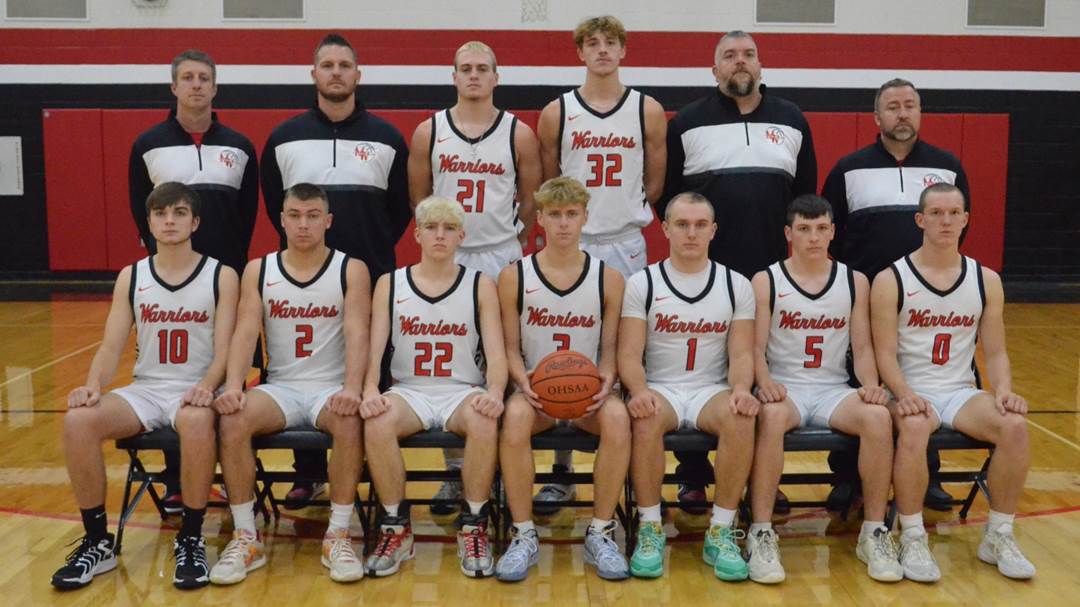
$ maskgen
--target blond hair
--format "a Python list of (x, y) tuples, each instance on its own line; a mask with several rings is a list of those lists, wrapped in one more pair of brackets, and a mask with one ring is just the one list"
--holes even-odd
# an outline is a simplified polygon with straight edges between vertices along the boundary
[(477, 52), (485, 54), (489, 57), (491, 64), (492, 72), (497, 72), (497, 64), (495, 54), (492, 48), (486, 44), (480, 41), (468, 41), (458, 48), (454, 56), (454, 67), (456, 72), (458, 67), (458, 59), (461, 54), (467, 52)]
[(574, 31), (574, 42), (578, 48), (582, 48), (586, 38), (597, 33), (601, 33), (612, 38), (617, 38), (622, 46), (626, 46), (627, 33), (625, 27), (619, 19), (610, 15), (589, 18), (584, 20), (578, 24)]
[(445, 223), (460, 229), (464, 223), (465, 216), (461, 204), (438, 196), (429, 196), (420, 202), (415, 209), (416, 227), (432, 223)]
[(576, 179), (566, 176), (561, 176), (546, 181), (534, 195), (534, 199), (538, 210), (543, 211), (547, 209), (556, 207), (560, 208), (572, 205), (579, 204), (586, 208), (591, 197), (585, 187)]

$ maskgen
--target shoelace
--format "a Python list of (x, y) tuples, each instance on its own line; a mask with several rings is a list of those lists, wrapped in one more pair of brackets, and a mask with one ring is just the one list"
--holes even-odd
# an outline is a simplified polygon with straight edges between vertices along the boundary
[(85, 536), (67, 544), (70, 545), (77, 543), (79, 544), (66, 556), (66, 561), (68, 565), (85, 565), (87, 569), (92, 568), (96, 562), (100, 560), (105, 555), (98, 549), (98, 543), (95, 543), (90, 537)]
[(778, 560), (778, 546), (776, 534), (762, 530), (756, 534), (757, 544), (754, 552), (757, 553), (760, 551), (759, 558), (763, 558), (765, 561), (770, 562)]
[(376, 548), (375, 553), (376, 557), (390, 557), (402, 544), (404, 538), (404, 534), (398, 534), (394, 529), (387, 529), (382, 532), (382, 540)]
[(186, 565), (189, 559), (196, 562), (200, 561), (200, 555), (205, 562), (205, 553), (200, 538), (190, 537), (192, 538), (185, 537), (177, 539), (177, 548), (175, 556), (177, 564), (180, 566)]
[(538, 537), (534, 534), (518, 534), (515, 532), (510, 546), (502, 559), (510, 559), (508, 563), (516, 561), (527, 561), (531, 553), (538, 549)]
[(874, 531), (872, 538), (872, 544), (875, 554), (889, 560), (897, 560), (898, 556), (897, 548), (892, 539), (891, 535), (887, 530), (879, 528)]
[(998, 534), (998, 538), (995, 544), (995, 556), (1000, 560), (1013, 560), (1022, 561), (1026, 560), (1014, 538), (1011, 534)]
[(331, 561), (341, 561), (353, 563), (359, 561), (357, 556), (351, 545), (349, 538), (347, 537), (335, 538), (333, 539), (329, 553), (329, 557)]
[(740, 529), (730, 529), (728, 534), (730, 542), (718, 542), (723, 536), (723, 528), (719, 528), (714, 532), (711, 527), (708, 532), (719, 544), (719, 550), (728, 555), (738, 555), (741, 559), (741, 554), (737, 545), (737, 540), (744, 539), (746, 535), (744, 531)]
[(906, 543), (902, 548), (902, 553), (910, 559), (921, 565), (928, 565), (934, 562), (933, 558), (928, 546), (925, 542), (925, 537)]
[(242, 562), (246, 560), (246, 556), (248, 552), (249, 545), (255, 541), (254, 537), (246, 535), (240, 535), (235, 538), (227, 545), (225, 550), (218, 561), (229, 561), (238, 560)]
[(476, 527), (469, 532), (464, 538), (465, 552), (467, 558), (479, 559), (486, 558), (489, 544), (487, 535), (484, 529), (480, 527)]
[(623, 561), (621, 553), (613, 537), (614, 532), (616, 525), (612, 523), (604, 527), (603, 531), (598, 534), (602, 543), (602, 547), (597, 551), (596, 556), (598, 561), (603, 561), (616, 566), (621, 566)]
[(653, 529), (649, 532), (644, 532), (645, 528), (652, 528), (652, 526), (643, 526), (642, 531), (639, 535), (639, 545), (642, 551), (659, 551), (661, 546), (661, 538), (663, 534), (663, 530)]

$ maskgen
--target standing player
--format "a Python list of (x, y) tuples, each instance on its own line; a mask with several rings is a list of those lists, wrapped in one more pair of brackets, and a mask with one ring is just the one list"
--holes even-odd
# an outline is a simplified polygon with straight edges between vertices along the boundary
[[(889, 403), (895, 425), (901, 428), (893, 473), (896, 502), (901, 529), (900, 558), (906, 578), (927, 582), (939, 580), (941, 573), (929, 548), (921, 510), (927, 483), (926, 451), (929, 435), (941, 425), (995, 445), (987, 477), (990, 494), (990, 509), (985, 534), (978, 550), (978, 559), (994, 565), (1008, 578), (1026, 579), (1035, 575), (1035, 567), (1024, 557), (1013, 535), (1014, 514), (1022, 492), (1030, 460), (1025, 416), (1029, 407), (1024, 398), (1013, 392), (1003, 319), (1004, 296), (999, 275), (958, 252), (960, 236), (968, 221), (964, 196), (957, 186), (941, 183), (923, 190), (914, 220), (923, 232), (923, 245), (876, 276), (872, 290), (872, 326), (878, 369), (895, 400)], [(993, 393), (976, 389), (973, 364), (977, 339), (983, 346), (988, 381)]]
[(700, 194), (686, 193), (676, 196), (667, 207), (663, 227), (670, 244), (670, 257), (632, 276), (627, 285), (619, 333), (618, 366), (620, 380), (630, 395), (627, 407), (632, 419), (631, 475), (642, 521), (630, 568), (636, 577), (662, 576), (665, 538), (661, 523), (661, 488), (665, 467), (663, 434), (681, 427), (697, 428), (718, 437), (712, 520), (704, 541), (703, 558), (721, 580), (746, 580), (747, 566), (736, 543), (735, 514), (749, 475), (754, 447), (754, 426), (760, 403), (750, 392), (753, 382), (754, 295), (749, 279), (708, 258), (709, 243), (717, 231), (712, 205)]
[[(829, 202), (816, 195), (802, 195), (789, 205), (785, 234), (793, 254), (754, 276), (752, 283), (756, 300), (755, 377), (762, 408), (759, 413), (751, 478), (752, 522), (747, 540), (749, 578), (760, 583), (780, 583), (785, 577), (771, 520), (777, 488), (783, 471), (783, 434), (799, 426), (828, 427), (860, 438), (859, 465), (865, 496), (865, 517), (855, 554), (868, 565), (869, 576), (880, 581), (899, 581), (903, 576), (892, 537), (884, 523), (891, 476), (893, 439), (887, 392), (879, 386), (870, 333), (869, 309), (870, 285), (864, 275), (828, 258), (827, 250), (834, 231)], [(856, 390), (849, 386), (845, 360), (849, 345), (853, 348), (855, 373), (862, 386)]]
[[(173, 546), (176, 563), (173, 584), (179, 588), (195, 588), (209, 584), (209, 573), (201, 530), (215, 465), (215, 414), (211, 406), (214, 392), (224, 379), (228, 344), (235, 318), (238, 287), (236, 273), (217, 261), (192, 251), (191, 236), (199, 226), (200, 201), (196, 193), (181, 183), (167, 182), (154, 189), (145, 201), (145, 210), (157, 253), (124, 268), (118, 276), (102, 343), (92, 363), (85, 385), (72, 391), (68, 397), (69, 410), (64, 419), (64, 449), (71, 485), (82, 515), (85, 537), (52, 578), (52, 585), (65, 590), (87, 586), (96, 575), (115, 568), (114, 536), (106, 531), (106, 474), (101, 443), (172, 425), (180, 435), (182, 464), (183, 522)], [(136, 359), (133, 384), (102, 394), (100, 390), (112, 380), (133, 323), (136, 330)]]
[[(233, 536), (210, 573), (214, 584), (233, 584), (245, 580), (247, 573), (266, 564), (264, 548), (255, 527), (253, 490), (256, 470), (251, 438), (298, 426), (312, 426), (333, 436), (333, 449), (329, 467), (331, 511), (329, 525), (323, 540), (321, 561), (334, 581), (345, 582), (361, 579), (365, 570), (351, 545), (348, 530), (362, 464), (362, 421), (359, 415), (360, 389), (366, 362), (370, 298), (368, 271), (364, 264), (326, 246), (324, 236), (332, 221), (326, 194), (314, 184), (296, 184), (286, 192), (281, 222), (286, 232), (287, 249), (250, 262), (243, 275), (237, 325), (231, 344), (225, 391), (214, 403), (220, 415), (220, 458), (234, 524)], [(261, 330), (265, 335), (268, 358), (268, 381), (244, 392), (248, 365)]]
[[(411, 200), (415, 204), (432, 195), (459, 201), (465, 211), (465, 240), (457, 250), (456, 261), (465, 267), (479, 270), (496, 280), (502, 269), (520, 258), (535, 223), (533, 194), (539, 186), (541, 172), (537, 139), (532, 130), (513, 115), (493, 106), (493, 91), (499, 79), (494, 51), (483, 42), (469, 41), (455, 52), (453, 79), (457, 94), (457, 104), (437, 113), (417, 127), (412, 139), (412, 149), (430, 152), (410, 154), (408, 166)], [(461, 482), (449, 481), (443, 483), (435, 499), (461, 500)], [(461, 470), (463, 453), (459, 449), (446, 449), (447, 468)], [(433, 504), (432, 513), (441, 514), (453, 513), (454, 506)]]
[(398, 441), (423, 430), (440, 427), (465, 437), (466, 443), (463, 471), (464, 497), (468, 506), (457, 539), (462, 572), (469, 577), (489, 577), (495, 569), (487, 532), (490, 509), (487, 502), (494, 476), (497, 456), (498, 426), (506, 380), (506, 365), (495, 285), (489, 277), (454, 263), (455, 251), (465, 236), (462, 230), (465, 214), (460, 203), (432, 196), (417, 205), (415, 235), (421, 249), (421, 262), (380, 277), (374, 292), (370, 360), (381, 360), (388, 352), (393, 385), (386, 393), (379, 394), (379, 366), (369, 367), (364, 384), (363, 414), (371, 477), (385, 513), (374, 552), (368, 557), (367, 568), (376, 577), (394, 574), (402, 561), (413, 557), (413, 537), (407, 505), (402, 505), (405, 493), (405, 469)]
[(532, 519), (532, 488), (535, 470), (530, 436), (555, 426), (557, 421), (542, 412), (528, 375), (543, 357), (557, 350), (574, 350), (596, 362), (603, 384), (586, 416), (572, 422), (575, 426), (600, 437), (594, 473), (594, 517), (586, 532), (585, 561), (596, 566), (600, 578), (623, 579), (630, 576), (626, 560), (612, 537), (618, 524), (613, 518), (629, 463), (630, 426), (624, 403), (611, 392), (616, 376), (616, 341), (624, 284), (621, 274), (579, 248), (579, 237), (588, 217), (589, 192), (574, 178), (564, 176), (547, 181), (536, 194), (538, 220), (547, 237), (544, 249), (503, 270), (499, 279), (499, 294), (510, 374), (518, 390), (507, 401), (500, 441), (500, 462), (512, 518), (514, 539), (495, 570), (500, 581), (521, 581), (538, 559), (538, 540)]

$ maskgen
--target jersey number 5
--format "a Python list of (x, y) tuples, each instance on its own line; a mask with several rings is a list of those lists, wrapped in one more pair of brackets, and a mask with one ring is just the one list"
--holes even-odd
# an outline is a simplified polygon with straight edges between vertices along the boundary
[(586, 187), (594, 187), (605, 186), (614, 187), (621, 186), (621, 179), (620, 175), (622, 167), (622, 159), (621, 154), (613, 154), (604, 155), (600, 154), (589, 154), (586, 159), (589, 164), (589, 168), (591, 175), (587, 182), (585, 183)]
[[(450, 377), (452, 372), (444, 366), (451, 361), (453, 354), (453, 344), (446, 342), (428, 343), (419, 341), (416, 345), (417, 355), (414, 362), (414, 375), (420, 377)], [(428, 363), (433, 363), (427, 368)]]
[(823, 354), (820, 345), (823, 343), (824, 337), (819, 335), (806, 337), (805, 348), (805, 353), (811, 357), (809, 360), (804, 361), (804, 368), (821, 368)]
[[(460, 189), (457, 195), (457, 201), (461, 203), (465, 212), (471, 212), (482, 213), (484, 210), (484, 199), (486, 182), (482, 180), (459, 179), (457, 184)], [(476, 203), (470, 203), (473, 199)]]

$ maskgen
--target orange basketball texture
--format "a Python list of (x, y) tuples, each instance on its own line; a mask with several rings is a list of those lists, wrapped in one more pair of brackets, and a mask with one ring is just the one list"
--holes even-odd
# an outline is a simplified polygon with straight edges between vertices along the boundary
[(592, 397), (598, 393), (602, 385), (602, 380), (599, 376), (597, 367), (589, 358), (575, 351), (556, 351), (544, 357), (537, 365), (531, 378), (532, 389), (539, 396), (538, 400), (545, 412), (552, 417), (559, 419), (575, 419), (584, 415), (586, 410), (593, 402)]

